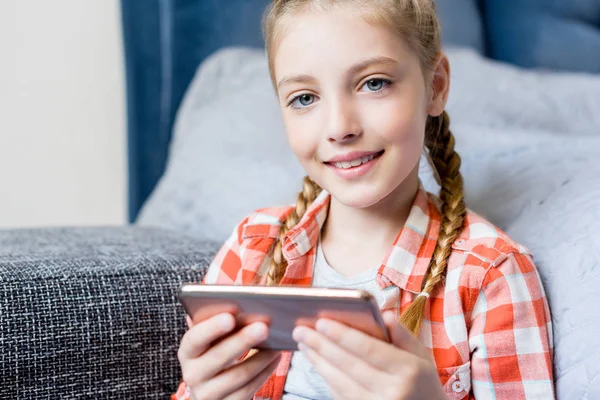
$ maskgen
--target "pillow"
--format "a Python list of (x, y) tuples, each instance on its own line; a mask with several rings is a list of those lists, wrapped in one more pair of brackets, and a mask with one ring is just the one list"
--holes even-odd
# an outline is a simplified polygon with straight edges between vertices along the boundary
[(463, 159), (462, 171), (466, 184), (466, 200), (470, 208), (485, 216), (507, 232), (511, 237), (532, 251), (551, 307), (555, 350), (555, 386), (559, 399), (600, 398), (600, 364), (596, 361), (600, 355), (600, 309), (596, 306), (600, 300), (600, 276), (597, 272), (600, 267), (600, 166), (597, 149), (600, 144), (600, 137), (558, 135), (542, 131), (534, 132), (514, 129), (510, 131), (473, 126), (458, 126), (454, 129), (459, 144), (458, 149)]
[(234, 226), (253, 210), (270, 205), (292, 203), (302, 186), (302, 170), (287, 142), (278, 104), (269, 76), (264, 51), (240, 48), (223, 50), (210, 58), (200, 67), (183, 101), (177, 116), (165, 174), (142, 209), (138, 220), (141, 225), (158, 225), (182, 231), (203, 239), (222, 241), (230, 234)]
[[(584, 398), (583, 393), (600, 394), (600, 381), (593, 379), (600, 371), (594, 361), (600, 345), (600, 338), (592, 334), (600, 321), (600, 310), (593, 306), (599, 299), (600, 276), (594, 272), (600, 265), (600, 179), (598, 117), (594, 114), (600, 107), (600, 77), (560, 74), (534, 74), (485, 60), (471, 52), (449, 52), (454, 76), (450, 107), (458, 150), (463, 159), (467, 203), (475, 211), (485, 216), (533, 251), (552, 307), (556, 348), (557, 392), (567, 398)], [(262, 51), (237, 48), (223, 50), (206, 61), (199, 69), (179, 111), (166, 172), (143, 209), (138, 224), (156, 225), (184, 232), (198, 238), (223, 241), (242, 218), (255, 209), (272, 205), (293, 203), (301, 185), (302, 171), (286, 141), (284, 129)], [(427, 189), (437, 191), (431, 173), (424, 162), (421, 177)]]
[[(178, 114), (166, 172), (141, 211), (139, 223), (169, 227), (201, 238), (220, 241), (225, 239), (234, 225), (251, 211), (268, 205), (293, 203), (301, 185), (303, 172), (287, 143), (278, 105), (270, 80), (263, 50), (232, 48), (218, 52), (201, 65), (185, 97)], [(453, 84), (448, 107), (454, 126), (476, 127), (463, 138), (455, 128), (459, 145), (478, 143), (484, 149), (502, 139), (509, 141), (507, 146), (516, 145), (513, 141), (520, 136), (532, 137), (524, 129), (565, 135), (597, 136), (600, 123), (600, 78), (574, 74), (542, 74), (523, 71), (486, 60), (472, 51), (449, 51), (452, 67)], [(483, 126), (502, 130), (503, 134), (491, 139), (475, 131)]]
[(526, 129), (540, 130), (564, 134), (598, 135), (600, 124), (600, 75), (566, 72), (542, 72), (534, 70), (527, 70), (511, 65), (485, 59), (472, 51), (465, 49), (454, 49), (448, 52), (451, 68), (451, 87), (449, 101), (447, 107), (454, 122), (502, 128), (516, 127)]
[(600, 374), (600, 338), (597, 333), (600, 329), (600, 314), (598, 307), (600, 300), (599, 284), (600, 252), (600, 163), (596, 162), (587, 165), (562, 182), (560, 186), (543, 201), (533, 203), (522, 213), (509, 230), (510, 234), (526, 243), (536, 256), (536, 261), (540, 268), (540, 274), (550, 302), (554, 325), (555, 365), (555, 380), (558, 399), (600, 399), (600, 383), (597, 378)]
[(521, 66), (600, 73), (600, 2), (596, 0), (484, 0), (489, 49), (490, 56), (496, 59), (513, 63)]

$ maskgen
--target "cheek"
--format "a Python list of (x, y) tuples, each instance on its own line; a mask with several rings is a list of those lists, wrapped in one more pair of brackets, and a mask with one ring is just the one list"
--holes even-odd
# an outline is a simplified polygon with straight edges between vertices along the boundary
[(311, 123), (310, 119), (305, 116), (287, 115), (284, 118), (285, 126), (289, 144), (295, 154), (301, 163), (308, 161), (314, 158), (318, 149), (319, 139), (314, 123)]
[(368, 126), (373, 132), (377, 132), (379, 137), (388, 143), (401, 146), (407, 150), (412, 150), (422, 147), (424, 138), (424, 132), (426, 120), (426, 113), (419, 101), (410, 101), (400, 98), (391, 98), (386, 101), (380, 101), (377, 105), (378, 110), (367, 113), (364, 117), (369, 121)]

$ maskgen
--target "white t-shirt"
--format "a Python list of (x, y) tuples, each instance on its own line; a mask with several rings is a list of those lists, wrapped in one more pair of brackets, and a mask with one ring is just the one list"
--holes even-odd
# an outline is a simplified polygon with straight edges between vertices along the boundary
[[(333, 398), (325, 381), (301, 352), (294, 352), (284, 387), (283, 400), (325, 400)], [(376, 275), (379, 267), (375, 267), (351, 278), (346, 278), (335, 270), (328, 264), (321, 247), (320, 242), (317, 247), (313, 274), (312, 287), (344, 288), (366, 290), (374, 296), (381, 307), (385, 298), (383, 293), (376, 281)]]

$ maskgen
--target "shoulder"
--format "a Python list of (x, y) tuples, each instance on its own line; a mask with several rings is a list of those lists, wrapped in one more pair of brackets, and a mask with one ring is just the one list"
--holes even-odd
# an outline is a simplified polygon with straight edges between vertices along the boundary
[(469, 211), (467, 217), (464, 229), (453, 245), (453, 250), (448, 263), (445, 289), (446, 293), (457, 291), (464, 310), (468, 313), (474, 312), (477, 300), (484, 294), (487, 306), (493, 308), (497, 306), (527, 299), (544, 299), (543, 289), (530, 250), (518, 243), (489, 221), (474, 212)]
[(293, 210), (293, 206), (290, 205), (286, 206), (279, 206), (257, 209), (246, 217), (242, 221), (237, 227), (238, 237), (240, 244), (246, 239), (257, 237), (264, 237), (277, 238), (282, 225)]
[(521, 274), (535, 271), (532, 255), (528, 249), (518, 243), (489, 221), (469, 210), (467, 216), (463, 230), (452, 246), (452, 253), (448, 263), (447, 284), (447, 290), (458, 290), (475, 297), (487, 283), (491, 277)]
[(210, 283), (230, 284), (241, 283), (240, 279), (249, 281), (248, 272), (255, 273), (266, 257), (273, 242), (279, 235), (282, 223), (293, 210), (293, 206), (283, 206), (258, 209), (241, 220), (216, 254), (208, 268), (203, 283)]
[(511, 255), (517, 254), (532, 255), (528, 249), (511, 238), (507, 234), (485, 218), (470, 210), (468, 210), (463, 230), (453, 245), (453, 251), (461, 253), (467, 253), (479, 259), (483, 262), (492, 266), (497, 266), (503, 261)]

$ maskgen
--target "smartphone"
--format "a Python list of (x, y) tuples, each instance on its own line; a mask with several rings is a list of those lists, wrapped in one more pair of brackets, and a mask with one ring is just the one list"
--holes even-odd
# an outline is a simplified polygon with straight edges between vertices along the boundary
[(302, 325), (314, 328), (316, 321), (323, 317), (338, 321), (379, 339), (389, 342), (388, 332), (375, 299), (369, 292), (360, 290), (285, 286), (243, 286), (192, 284), (184, 284), (179, 291), (179, 299), (194, 325), (220, 313), (228, 312), (235, 316), (236, 322), (236, 331), (251, 323), (261, 321), (269, 325), (269, 337), (257, 346), (257, 350), (280, 350), (297, 351), (297, 344), (292, 337), (292, 331), (297, 326)]

